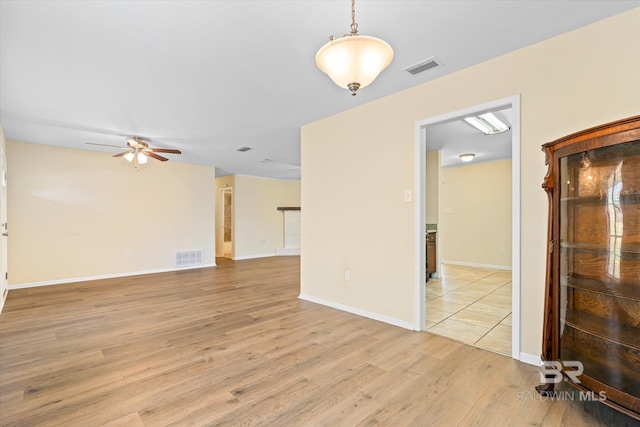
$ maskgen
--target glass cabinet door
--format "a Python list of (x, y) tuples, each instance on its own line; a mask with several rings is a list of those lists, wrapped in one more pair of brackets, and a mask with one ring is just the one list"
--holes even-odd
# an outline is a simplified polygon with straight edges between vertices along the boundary
[(640, 140), (573, 154), (561, 158), (558, 178), (559, 200), (559, 312), (560, 360), (565, 361), (580, 361), (584, 367), (584, 373), (594, 380), (640, 398)]

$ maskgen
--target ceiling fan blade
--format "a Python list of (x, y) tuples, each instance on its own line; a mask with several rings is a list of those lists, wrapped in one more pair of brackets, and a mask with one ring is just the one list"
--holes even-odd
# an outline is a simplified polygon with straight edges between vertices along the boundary
[(86, 142), (85, 144), (89, 145), (102, 146), (112, 147), (119, 148), (123, 148), (123, 146), (121, 145), (116, 145), (104, 144), (96, 143)]
[(113, 157), (120, 157), (124, 156), (129, 153), (131, 153), (131, 151), (124, 151), (126, 152), (119, 153), (112, 156)]
[(144, 154), (148, 156), (164, 162), (168, 160), (167, 158), (160, 156), (150, 151), (144, 151)]
[(154, 148), (150, 148), (147, 150), (154, 152), (164, 153), (177, 154), (181, 154), (181, 152), (180, 150), (172, 149)]

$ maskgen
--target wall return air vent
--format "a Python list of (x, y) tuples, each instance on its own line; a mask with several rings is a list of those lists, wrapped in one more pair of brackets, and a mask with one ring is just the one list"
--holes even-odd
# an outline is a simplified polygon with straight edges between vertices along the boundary
[(183, 267), (194, 266), (203, 264), (203, 252), (202, 248), (197, 250), (182, 250), (174, 252), (174, 267)]
[(413, 75), (416, 75), (437, 67), (443, 66), (444, 65), (441, 60), (434, 56), (415, 64), (403, 69)]

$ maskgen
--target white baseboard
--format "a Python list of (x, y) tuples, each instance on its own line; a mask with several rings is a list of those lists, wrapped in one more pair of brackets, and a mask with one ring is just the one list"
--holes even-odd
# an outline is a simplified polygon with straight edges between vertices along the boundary
[(275, 253), (271, 253), (269, 254), (261, 254), (242, 256), (234, 257), (231, 259), (235, 261), (238, 260), (244, 260), (261, 258), (272, 257), (276, 256), (276, 254)]
[(463, 262), (455, 261), (443, 260), (441, 264), (446, 264), (464, 266), (484, 268), (494, 269), (501, 270), (507, 270), (512, 271), (512, 266), (496, 265), (476, 263)]
[(521, 352), (519, 360), (524, 363), (525, 363), (536, 366), (541, 366), (542, 363), (541, 358), (539, 355), (535, 355)]
[(316, 297), (304, 294), (300, 294), (299, 299), (315, 303), (361, 316), (410, 330), (416, 330), (413, 322), (409, 322), (387, 316), (361, 309), (342, 304)]
[(201, 268), (216, 267), (215, 263), (214, 263), (176, 268), (169, 268), (139, 271), (121, 273), (101, 275), (82, 277), (36, 282), (16, 284), (7, 286), (9, 290), (28, 288), (61, 284), (107, 279), (114, 278), (140, 275), (161, 273), (193, 269)]

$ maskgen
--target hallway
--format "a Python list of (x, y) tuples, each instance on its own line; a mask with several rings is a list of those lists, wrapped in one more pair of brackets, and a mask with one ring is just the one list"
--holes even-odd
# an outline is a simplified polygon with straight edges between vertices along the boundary
[(511, 303), (511, 271), (442, 264), (442, 279), (430, 279), (426, 286), (426, 331), (446, 337), (474, 346), (509, 356), (511, 355)]

